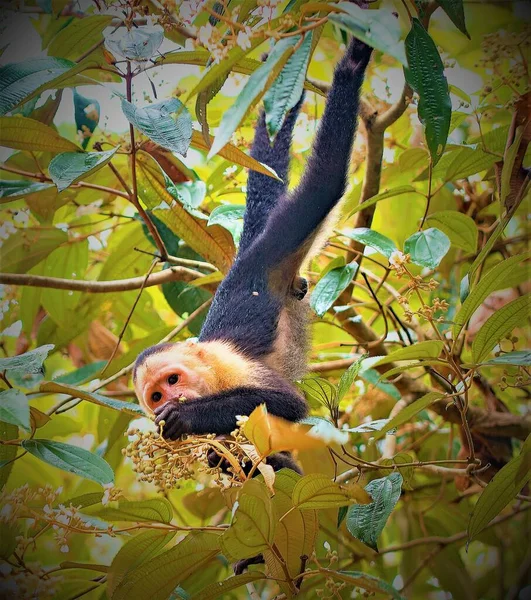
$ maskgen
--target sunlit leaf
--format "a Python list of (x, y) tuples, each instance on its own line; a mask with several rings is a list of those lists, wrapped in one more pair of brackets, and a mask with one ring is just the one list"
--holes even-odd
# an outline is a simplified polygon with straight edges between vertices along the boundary
[(497, 343), (517, 327), (524, 326), (531, 313), (531, 294), (527, 294), (516, 299), (502, 307), (492, 314), (489, 318), (482, 326), (476, 335), (472, 344), (472, 352), (474, 363), (482, 362)]
[(389, 258), (393, 252), (397, 250), (396, 246), (390, 239), (376, 231), (368, 228), (364, 227), (360, 228), (344, 230), (342, 233), (348, 237), (376, 250), (383, 255)]
[(398, 20), (389, 10), (379, 9), (367, 11), (353, 3), (341, 2), (336, 6), (343, 10), (345, 14), (333, 14), (329, 16), (329, 20), (349, 32), (358, 39), (398, 60), (402, 65), (407, 66), (407, 60), (403, 42), (400, 40), (401, 32)]
[(86, 513), (107, 521), (144, 522), (164, 523), (169, 524), (173, 517), (173, 509), (170, 502), (165, 498), (161, 497), (149, 498), (151, 499), (130, 501), (122, 500), (107, 506), (97, 505), (85, 510)]
[(329, 569), (321, 568), (320, 572), (327, 577), (349, 584), (350, 586), (360, 588), (376, 594), (383, 594), (391, 597), (395, 600), (406, 600), (394, 587), (378, 577), (359, 571), (336, 571)]
[(429, 392), (429, 393), (416, 400), (401, 410), (379, 430), (373, 435), (374, 439), (379, 439), (392, 430), (396, 429), (400, 426), (409, 421), (420, 412), (428, 407), (434, 402), (444, 397), (443, 394), (436, 392)]
[(39, 373), (43, 372), (43, 364), (49, 353), (54, 348), (54, 344), (46, 344), (27, 352), (16, 356), (5, 358), (0, 358), (0, 372), (9, 372), (25, 374), (30, 373)]
[(416, 360), (433, 359), (438, 358), (444, 346), (444, 342), (437, 340), (428, 340), (430, 341), (425, 341), (401, 348), (382, 358), (372, 365), (374, 367), (400, 360)]
[(497, 472), (481, 494), (473, 509), (467, 529), (469, 541), (476, 537), (488, 524), (492, 519), (498, 515), (531, 479), (531, 435), (525, 442), (519, 455), (512, 459)]
[(329, 271), (320, 279), (311, 295), (310, 304), (312, 308), (318, 316), (322, 317), (329, 309), (351, 282), (358, 268), (358, 264), (355, 263), (335, 268)]
[(203, 532), (195, 532), (189, 534), (186, 538), (170, 549), (155, 556), (131, 571), (127, 575), (118, 585), (113, 593), (112, 600), (130, 600), (134, 598), (150, 598), (150, 600), (167, 600), (175, 588), (190, 575), (202, 569), (219, 551), (219, 536), (213, 533)]
[(401, 495), (402, 479), (401, 473), (395, 472), (386, 477), (371, 481), (365, 488), (372, 498), (371, 504), (355, 505), (349, 507), (346, 519), (346, 527), (352, 535), (375, 550), (378, 550), (377, 541), (384, 528), (388, 518), (396, 505)]
[(372, 433), (381, 430), (389, 421), (389, 419), (380, 419), (367, 422), (352, 428), (348, 428), (347, 431), (354, 433)]
[(531, 366), (531, 351), (527, 350), (521, 351), (515, 351), (502, 354), (484, 362), (479, 364), (488, 366), (493, 365), (502, 365), (525, 366)]
[(71, 372), (55, 377), (53, 381), (57, 383), (68, 385), (78, 385), (94, 378), (96, 375), (103, 367), (106, 363), (106, 361), (102, 360), (96, 362), (87, 364)]
[(45, 382), (40, 385), (40, 391), (44, 392), (66, 394), (78, 398), (116, 410), (128, 413), (137, 416), (145, 416), (143, 409), (137, 404), (105, 396), (99, 394), (60, 383), (55, 380), (50, 382)]
[(338, 387), (338, 392), (337, 397), (339, 402), (346, 395), (352, 386), (358, 376), (363, 360), (369, 355), (367, 354), (359, 357), (342, 375), (339, 382)]
[(270, 546), (273, 542), (277, 525), (271, 507), (271, 501), (267, 487), (255, 478), (245, 482), (240, 491), (233, 510), (231, 525), (223, 534), (220, 539), (220, 545), (224, 554), (232, 559), (249, 558), (255, 556)]
[(411, 261), (415, 264), (433, 269), (437, 267), (448, 251), (451, 245), (450, 240), (447, 235), (438, 229), (434, 228), (430, 228), (425, 230), (417, 232), (408, 238), (404, 243), (404, 251), (411, 255)]
[(30, 413), (28, 399), (25, 394), (16, 389), (9, 389), (4, 391), (0, 392), (0, 421), (12, 424), (23, 428), (28, 432), (30, 429)]
[[(190, 114), (184, 105), (176, 98), (167, 99), (156, 104), (148, 105), (142, 108), (137, 107), (123, 98), (122, 103), (122, 111), (130, 123), (152, 140), (164, 148), (185, 156), (190, 145), (192, 134), (192, 122)], [(170, 115), (176, 114), (175, 118)]]
[(18, 116), (13, 117), (0, 117), (0, 145), (5, 147), (19, 150), (36, 151), (45, 151), (54, 153), (67, 152), (75, 152), (81, 150), (74, 143), (60, 136), (55, 130), (41, 122), (29, 118)]
[(266, 125), (270, 138), (273, 139), (280, 130), (288, 112), (295, 106), (301, 97), (312, 46), (312, 33), (304, 37), (300, 46), (288, 60), (278, 76), (266, 93), (264, 97), (265, 119)]
[(362, 487), (356, 484), (340, 485), (332, 481), (328, 476), (320, 474), (310, 474), (300, 479), (294, 487), (292, 499), (294, 505), (301, 509), (321, 509), (337, 507), (352, 504), (353, 502), (364, 504), (371, 502), (370, 496), (364, 491)]
[(524, 262), (530, 258), (531, 252), (527, 252), (509, 258), (499, 263), (483, 275), (466, 298), (454, 319), (453, 331), (455, 336), (459, 334), (462, 328), (472, 315), (476, 309), (480, 306), (488, 295), (497, 290), (511, 288), (521, 283), (529, 278), (529, 265)]
[(1, 204), (13, 201), (13, 200), (24, 197), (30, 194), (39, 192), (54, 187), (49, 183), (44, 183), (26, 180), (0, 180), (0, 202)]
[(48, 55), (74, 60), (79, 58), (99, 41), (102, 39), (102, 32), (111, 22), (113, 18), (111, 15), (92, 15), (77, 19), (75, 19), (71, 22), (55, 36), (48, 47)]
[(443, 154), (446, 144), (449, 131), (451, 115), (451, 102), (446, 78), (444, 74), (444, 67), (435, 43), (417, 18), (412, 18), (412, 27), (406, 38), (406, 51), (409, 68), (405, 70), (407, 82), (419, 95), (418, 113), (420, 121), (424, 124), (426, 140), (434, 166)]
[(434, 226), (448, 236), (453, 245), (470, 253), (474, 253), (477, 248), (478, 230), (473, 219), (467, 215), (454, 211), (449, 210), (447, 211), (439, 211), (430, 215), (427, 219), (427, 223)]
[(28, 452), (37, 458), (55, 467), (94, 481), (103, 485), (112, 483), (114, 479), (114, 475), (113, 471), (106, 461), (99, 456), (84, 449), (70, 444), (43, 439), (28, 439), (21, 442), (22, 447)]
[(49, 165), (49, 172), (50, 176), (60, 192), (71, 185), (90, 175), (109, 163), (109, 162), (120, 147), (116, 147), (111, 150), (103, 152), (92, 152), (88, 153), (70, 152), (63, 153), (58, 155), (53, 158)]

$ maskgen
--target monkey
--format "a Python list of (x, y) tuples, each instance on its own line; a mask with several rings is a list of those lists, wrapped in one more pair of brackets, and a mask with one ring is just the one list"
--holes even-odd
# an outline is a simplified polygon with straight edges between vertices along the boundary
[[(239, 249), (233, 265), (217, 290), (197, 341), (162, 344), (146, 349), (138, 356), (133, 369), (134, 386), (141, 405), (148, 414), (155, 414), (157, 424), (163, 421), (162, 435), (167, 439), (176, 440), (183, 434), (228, 434), (235, 429), (237, 415), (248, 415), (261, 404), (265, 404), (268, 412), (295, 423), (307, 415), (307, 403), (293, 382), (305, 373), (308, 346), (309, 308), (306, 296), (307, 283), (298, 274), (325, 221), (344, 193), (359, 109), (359, 92), (373, 48), (354, 38), (337, 65), (313, 148), (300, 184), (292, 192), (287, 189), (290, 144), (294, 125), (303, 99), (291, 110), (274, 142), (270, 144), (263, 114), (257, 124), (251, 155), (275, 170), (281, 181), (250, 170), (248, 178), (247, 203)], [(276, 469), (286, 466), (299, 470), (288, 453), (280, 453), (267, 459)]]

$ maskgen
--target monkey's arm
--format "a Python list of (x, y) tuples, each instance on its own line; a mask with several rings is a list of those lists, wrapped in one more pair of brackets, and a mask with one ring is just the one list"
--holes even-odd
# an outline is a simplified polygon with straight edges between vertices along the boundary
[(157, 424), (164, 419), (163, 436), (167, 439), (178, 439), (183, 433), (206, 434), (212, 433), (223, 434), (228, 434), (236, 428), (236, 421), (237, 415), (248, 415), (261, 404), (265, 404), (269, 413), (291, 421), (296, 421), (304, 417), (307, 413), (306, 401), (287, 385), (276, 389), (243, 387), (185, 402), (179, 403), (169, 402), (155, 410)]

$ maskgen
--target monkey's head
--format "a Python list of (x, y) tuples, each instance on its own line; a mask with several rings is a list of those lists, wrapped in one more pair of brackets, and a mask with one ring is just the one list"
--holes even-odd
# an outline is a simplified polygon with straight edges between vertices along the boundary
[(146, 349), (137, 357), (133, 371), (133, 382), (139, 402), (148, 415), (153, 413), (155, 409), (169, 402), (181, 402), (220, 392), (240, 386), (265, 385), (269, 376), (263, 365), (246, 357), (230, 343), (225, 341), (198, 342), (190, 341), (161, 344)]
[(145, 350), (137, 357), (133, 371), (133, 380), (137, 396), (142, 407), (148, 414), (153, 412), (156, 408), (170, 402), (180, 402), (209, 394), (215, 387), (215, 374), (205, 360), (205, 352), (199, 345), (189, 342), (158, 344)]

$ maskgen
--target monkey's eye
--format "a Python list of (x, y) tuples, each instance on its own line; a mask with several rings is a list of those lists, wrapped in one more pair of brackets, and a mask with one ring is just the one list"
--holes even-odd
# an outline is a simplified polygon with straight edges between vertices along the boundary
[(169, 376), (167, 380), (168, 384), (173, 385), (177, 383), (179, 379), (179, 375), (177, 374), (173, 374)]
[(151, 400), (154, 402), (159, 402), (162, 398), (162, 394), (159, 392), (154, 392), (151, 396)]

